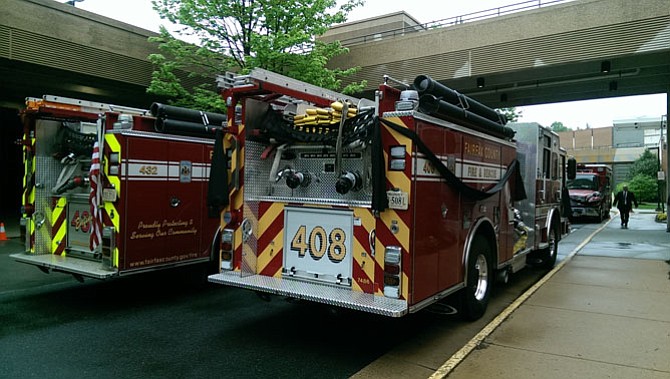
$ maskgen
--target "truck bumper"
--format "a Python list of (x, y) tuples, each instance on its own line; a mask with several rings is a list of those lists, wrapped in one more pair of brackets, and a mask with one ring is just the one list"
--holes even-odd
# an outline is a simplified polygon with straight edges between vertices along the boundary
[(99, 262), (64, 256), (48, 254), (35, 254), (20, 253), (10, 255), (15, 261), (33, 265), (54, 271), (85, 276), (97, 279), (107, 279), (118, 275), (118, 270), (109, 270), (103, 268), (101, 262)]
[(599, 208), (583, 207), (574, 207), (573, 205), (572, 210), (572, 215), (574, 218), (585, 217), (599, 217), (600, 215), (598, 209)]
[(256, 275), (243, 276), (237, 271), (225, 271), (208, 277), (209, 282), (227, 285), (301, 299), (346, 308), (392, 317), (399, 317), (408, 313), (408, 305), (405, 300), (388, 298), (388, 297), (353, 291), (351, 289), (315, 283)]

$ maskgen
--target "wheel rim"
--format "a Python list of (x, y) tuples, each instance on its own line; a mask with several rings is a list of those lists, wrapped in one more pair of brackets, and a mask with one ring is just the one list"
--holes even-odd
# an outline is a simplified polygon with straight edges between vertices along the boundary
[(486, 296), (487, 290), (489, 283), (488, 267), (486, 258), (483, 254), (479, 254), (475, 263), (475, 269), (477, 270), (477, 274), (475, 291), (474, 295), (477, 300), (480, 301)]
[(550, 236), (549, 243), (549, 258), (552, 259), (557, 253), (557, 239), (555, 233), (556, 232), (552, 232)]

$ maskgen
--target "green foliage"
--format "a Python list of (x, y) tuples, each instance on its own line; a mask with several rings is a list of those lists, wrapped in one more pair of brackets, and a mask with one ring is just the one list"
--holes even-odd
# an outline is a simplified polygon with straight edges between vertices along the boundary
[[(191, 40), (199, 41), (197, 46), (183, 42), (162, 29), (159, 37), (149, 39), (158, 43), (161, 53), (150, 57), (156, 68), (148, 92), (173, 98), (175, 104), (198, 104), (214, 106), (218, 111), (223, 104), (221, 100), (212, 102), (217, 95), (213, 78), (228, 71), (245, 73), (256, 67), (262, 68), (333, 90), (341, 90), (341, 79), (356, 72), (358, 68), (340, 69), (329, 69), (325, 66), (331, 58), (349, 51), (337, 42), (327, 44), (316, 40), (316, 36), (323, 35), (332, 24), (344, 22), (348, 13), (356, 7), (363, 4), (363, 0), (348, 0), (337, 8), (337, 0), (151, 0), (154, 8), (162, 18), (183, 26), (178, 34)], [(176, 73), (178, 69), (189, 73), (193, 77), (212, 84), (200, 86), (192, 90), (184, 86)], [(350, 92), (362, 89), (366, 83), (357, 83), (343, 89)]]
[(638, 201), (658, 201), (658, 187), (657, 174), (659, 167), (658, 158), (647, 149), (643, 153), (631, 166), (628, 175), (628, 183), (621, 183), (617, 185), (617, 192), (622, 190), (623, 185), (628, 185), (630, 190), (634, 192)]
[(656, 179), (643, 174), (638, 174), (628, 182), (618, 184), (616, 188), (616, 192), (622, 191), (624, 185), (628, 185), (629, 190), (634, 193), (638, 202), (646, 201), (647, 202), (656, 202), (658, 199), (658, 187)]
[(630, 180), (636, 176), (641, 175), (648, 176), (656, 180), (659, 167), (658, 157), (652, 154), (647, 148), (640, 157), (633, 163), (631, 167), (628, 176)]
[(569, 131), (570, 129), (563, 124), (562, 122), (556, 121), (551, 124), (551, 130), (558, 133), (559, 132)]
[(506, 116), (507, 120), (510, 122), (516, 122), (521, 117), (523, 112), (521, 111), (516, 111), (518, 110), (514, 107), (509, 107), (507, 108), (501, 108), (497, 109), (499, 112)]

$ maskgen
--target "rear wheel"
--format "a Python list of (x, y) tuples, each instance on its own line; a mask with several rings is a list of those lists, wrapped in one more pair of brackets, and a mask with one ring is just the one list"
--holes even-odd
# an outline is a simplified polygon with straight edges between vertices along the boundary
[(539, 252), (538, 257), (541, 261), (536, 264), (536, 267), (549, 270), (554, 267), (557, 258), (559, 235), (558, 228), (555, 224), (548, 232), (547, 240), (548, 238), (548, 246), (544, 249)]
[(483, 316), (487, 307), (491, 293), (494, 272), (491, 255), (492, 254), (490, 246), (484, 238), (477, 237), (473, 240), (468, 257), (467, 266), (466, 288), (461, 291), (461, 313), (464, 319), (469, 320), (476, 320)]

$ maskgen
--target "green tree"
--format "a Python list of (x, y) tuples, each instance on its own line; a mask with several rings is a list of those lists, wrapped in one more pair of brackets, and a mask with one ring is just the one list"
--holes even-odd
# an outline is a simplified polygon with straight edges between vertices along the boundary
[(569, 131), (570, 129), (563, 124), (563, 123), (559, 121), (556, 121), (551, 124), (551, 130), (555, 132), (560, 132)]
[(515, 107), (509, 107), (505, 108), (502, 108), (496, 109), (505, 116), (509, 122), (516, 122), (521, 117), (523, 112), (522, 111), (518, 111)]
[(643, 174), (638, 174), (631, 179), (628, 183), (629, 188), (636, 196), (637, 202), (656, 202), (658, 199), (658, 188), (656, 179)]
[(639, 201), (645, 200), (646, 201), (658, 201), (658, 188), (657, 173), (659, 170), (659, 165), (658, 158), (647, 149), (646, 149), (640, 157), (634, 161), (630, 168), (628, 175), (630, 189), (635, 193)]
[(656, 180), (659, 167), (658, 157), (650, 152), (647, 148), (642, 155), (636, 160), (632, 164), (629, 171), (628, 178), (631, 179), (639, 175), (644, 175), (652, 178)]
[[(151, 0), (154, 8), (162, 18), (183, 26), (176, 34), (200, 41), (197, 45), (189, 44), (171, 35), (165, 28), (161, 28), (160, 35), (149, 40), (159, 43), (160, 53), (151, 55), (149, 59), (156, 66), (147, 92), (171, 98), (174, 105), (223, 111), (224, 105), (216, 91), (214, 77), (227, 71), (234, 71), (243, 74), (256, 67), (266, 69), (330, 89), (354, 92), (362, 89), (366, 83), (353, 83), (342, 90), (341, 79), (356, 72), (357, 68), (329, 69), (325, 66), (331, 58), (347, 51), (339, 42), (323, 43), (315, 38), (326, 32), (331, 25), (346, 21), (346, 17), (351, 10), (363, 4), (363, 0), (348, 0), (338, 7), (336, 0)], [(177, 74), (178, 70), (187, 72), (204, 84), (191, 89), (185, 87)]]

